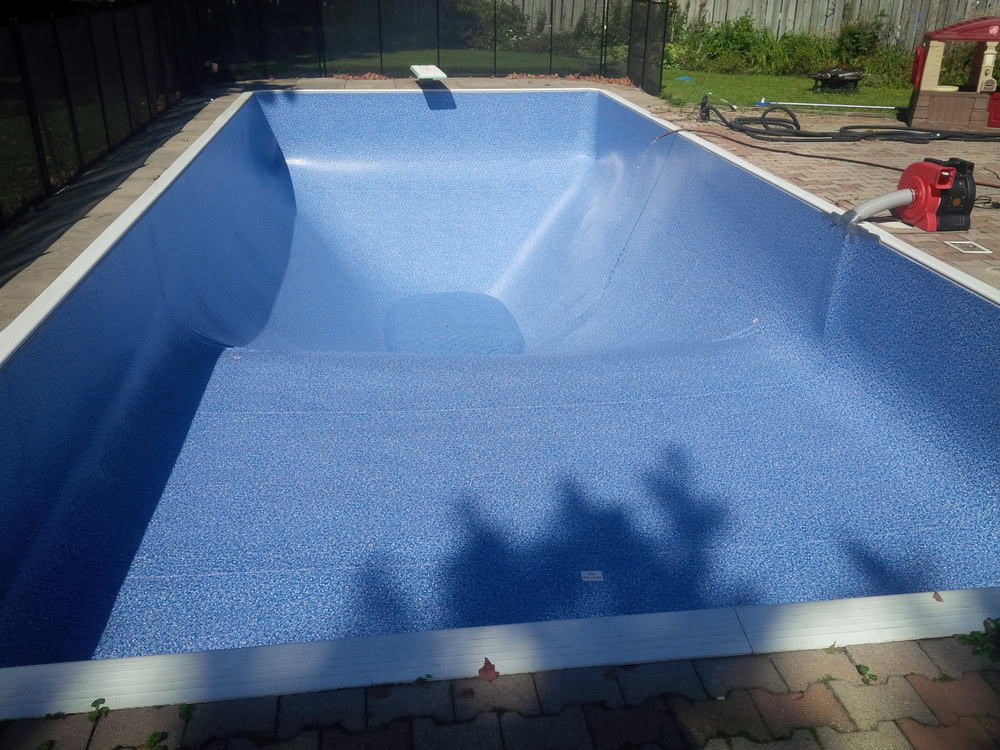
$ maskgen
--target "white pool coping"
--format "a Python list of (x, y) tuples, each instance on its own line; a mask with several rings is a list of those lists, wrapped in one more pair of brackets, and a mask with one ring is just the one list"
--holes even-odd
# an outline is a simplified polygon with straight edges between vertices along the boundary
[[(911, 639), (941, 637), (982, 628), (983, 620), (1000, 612), (1000, 587), (968, 590), (919, 593), (800, 603), (633, 615), (453, 629), (224, 650), (0, 668), (0, 719), (32, 717), (57, 712), (75, 713), (88, 710), (93, 699), (100, 696), (117, 708), (200, 702), (411, 681), (427, 673), (438, 679), (473, 677), (487, 656), (505, 674), (590, 666), (715, 657)], [(252, 96), (246, 91), (127, 209), (0, 334), (0, 368)], [(554, 95), (584, 91), (600, 93), (706, 149), (826, 213), (839, 214), (845, 211), (604, 89), (583, 88), (463, 89), (452, 93), (544, 93)], [(861, 225), (888, 247), (995, 304), (1000, 304), (1000, 291), (939, 260), (868, 222)], [(420, 90), (298, 90), (294, 93), (333, 96), (372, 95), (424, 95)]]
[(931, 592), (828, 601), (591, 618), (395, 634), (247, 648), (15, 667), (0, 669), (0, 718), (19, 718), (87, 711), (93, 698), (103, 697), (114, 709), (301, 693), (410, 681), (429, 673), (435, 680), (473, 677), (488, 657), (501, 673), (511, 674), (582, 667), (741, 655), (946, 636), (982, 628), (982, 621), (1000, 611), (1000, 588), (939, 592), (940, 602)]

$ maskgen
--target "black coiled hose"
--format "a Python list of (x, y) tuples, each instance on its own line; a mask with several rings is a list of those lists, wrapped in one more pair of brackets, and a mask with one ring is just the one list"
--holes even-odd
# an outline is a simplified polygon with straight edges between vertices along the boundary
[[(922, 144), (942, 140), (952, 140), (1000, 143), (1000, 133), (991, 133), (922, 129), (893, 125), (851, 125), (842, 127), (836, 131), (815, 131), (803, 130), (798, 119), (790, 109), (780, 105), (769, 106), (759, 115), (728, 119), (718, 108), (709, 103), (707, 95), (701, 101), (698, 120), (708, 122), (713, 114), (728, 128), (762, 141), (791, 143), (796, 142), (856, 142), (866, 140), (883, 140)], [(773, 112), (785, 113), (787, 117), (770, 117)]]

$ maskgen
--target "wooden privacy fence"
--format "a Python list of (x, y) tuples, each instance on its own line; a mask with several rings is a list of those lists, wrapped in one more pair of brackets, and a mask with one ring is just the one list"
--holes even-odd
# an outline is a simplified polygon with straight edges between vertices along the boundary
[(843, 23), (859, 20), (871, 20), (881, 17), (887, 29), (897, 41), (909, 47), (916, 47), (926, 32), (947, 25), (972, 18), (1000, 14), (1000, 0), (743, 0), (742, 0), (674, 0), (681, 12), (686, 10), (688, 19), (694, 20), (703, 12), (706, 21), (714, 23), (737, 19), (749, 13), (758, 26), (766, 27), (776, 36), (790, 31), (820, 35), (836, 33)]
[(501, 0), (521, 9), (529, 18), (535, 19), (540, 17), (547, 18), (550, 12), (552, 13), (552, 24), (556, 33), (574, 29), (583, 17), (600, 18), (603, 12), (603, 0), (555, 0), (554, 4), (547, 0)]

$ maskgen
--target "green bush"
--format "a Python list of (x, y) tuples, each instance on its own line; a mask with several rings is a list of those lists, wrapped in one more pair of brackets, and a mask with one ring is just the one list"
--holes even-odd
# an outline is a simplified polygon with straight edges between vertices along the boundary
[[(816, 36), (804, 33), (786, 33), (776, 37), (767, 29), (757, 27), (751, 15), (713, 25), (707, 21), (705, 3), (701, 2), (694, 16), (689, 21), (690, 3), (673, 15), (670, 23), (664, 61), (667, 67), (718, 73), (746, 73), (780, 75), (802, 75), (839, 64), (863, 67), (866, 72), (865, 83), (877, 87), (904, 87), (910, 84), (912, 52), (895, 40), (881, 13), (877, 18), (844, 23), (835, 37)], [(949, 56), (950, 47), (960, 45), (949, 45), (943, 70), (942, 83), (947, 78), (967, 77), (972, 50), (959, 50)]]
[(949, 85), (965, 85), (968, 81), (976, 44), (971, 41), (946, 44), (942, 65), (939, 83)]
[(869, 57), (878, 54), (887, 41), (885, 31), (884, 14), (880, 14), (878, 19), (849, 22), (842, 25), (837, 38), (837, 47), (838, 53), (843, 60), (858, 59)]

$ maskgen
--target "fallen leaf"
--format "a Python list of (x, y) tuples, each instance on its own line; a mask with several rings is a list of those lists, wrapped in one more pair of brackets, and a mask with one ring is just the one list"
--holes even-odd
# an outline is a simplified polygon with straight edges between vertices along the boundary
[(461, 692), (460, 697), (467, 699), (471, 699), (474, 697), (475, 693), (474, 689), (470, 688), (467, 688)]
[(933, 595), (933, 599), (939, 602), (943, 602), (943, 598), (942, 597), (938, 592), (934, 592)]
[(479, 669), (478, 676), (480, 680), (487, 682), (491, 682), (496, 679), (499, 675), (494, 666), (487, 657), (484, 660), (484, 666)]

